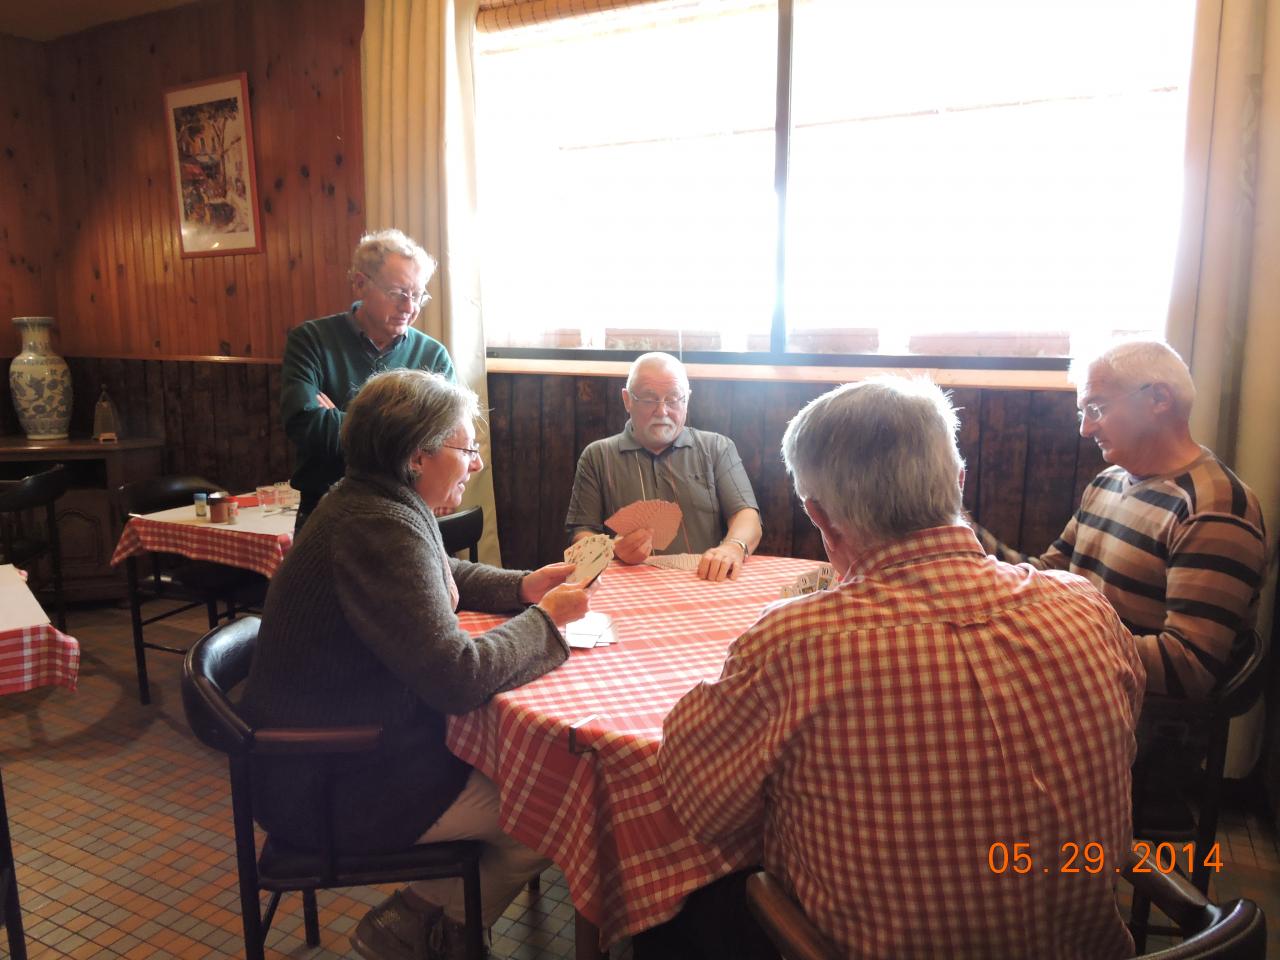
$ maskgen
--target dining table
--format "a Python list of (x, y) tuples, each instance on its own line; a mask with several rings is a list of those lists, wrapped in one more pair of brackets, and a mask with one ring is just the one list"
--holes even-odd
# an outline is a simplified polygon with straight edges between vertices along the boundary
[[(77, 641), (54, 627), (17, 569), (10, 563), (0, 567), (0, 695), (15, 694), (46, 686), (60, 686), (74, 691), (77, 683), (81, 650)], [(0, 770), (0, 913), (6, 929), (10, 958), (24, 960), (27, 956), (19, 900), (19, 893), (5, 801), (3, 778)]]
[(255, 496), (246, 495), (235, 498), (241, 507), (236, 523), (212, 523), (210, 516), (197, 516), (193, 504), (130, 517), (110, 561), (113, 566), (133, 557), (149, 552), (173, 553), (192, 559), (224, 564), (254, 571), (269, 578), (275, 573), (292, 543), (296, 515), (294, 511), (269, 510), (259, 505)]
[[(610, 615), (615, 643), (572, 651), (568, 661), (530, 684), (498, 694), (480, 709), (448, 719), (447, 742), (452, 752), (495, 781), (500, 795), (500, 825), (512, 836), (548, 857), (563, 870), (576, 913), (576, 957), (594, 959), (618, 940), (672, 918), (690, 893), (722, 876), (757, 863), (759, 837), (716, 844), (697, 840), (679, 822), (666, 800), (657, 765), (663, 721), (677, 701), (697, 684), (718, 679), (730, 644), (757, 620), (767, 604), (781, 600), (783, 587), (817, 565), (816, 561), (755, 555), (734, 579), (717, 582), (700, 580), (694, 571), (611, 563), (592, 590), (590, 610)], [(473, 635), (500, 624), (504, 617), (464, 612), (459, 620)]]

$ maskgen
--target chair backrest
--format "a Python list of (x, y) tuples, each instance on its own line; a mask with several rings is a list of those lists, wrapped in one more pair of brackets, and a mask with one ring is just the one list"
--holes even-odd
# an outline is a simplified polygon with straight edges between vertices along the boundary
[(1178, 925), (1187, 939), (1172, 947), (1139, 955), (1147, 960), (1266, 960), (1266, 923), (1262, 911), (1254, 901), (1239, 899), (1217, 904), (1211, 902), (1183, 876), (1174, 873), (1166, 874), (1156, 870), (1139, 874), (1133, 872), (1134, 863), (1132, 859), (1124, 871), (1125, 878), (1142, 894)]
[(759, 871), (748, 877), (746, 887), (748, 905), (772, 942), (786, 960), (839, 960), (841, 954), (829, 940), (815, 927), (777, 879), (765, 871)]
[(260, 627), (259, 617), (243, 617), (208, 632), (190, 648), (185, 656), (182, 675), (182, 697), (187, 720), (199, 740), (208, 746), (231, 755), (246, 755), (253, 745), (253, 731), (241, 718), (227, 696), (228, 691), (248, 675)]
[(14, 513), (51, 504), (65, 494), (68, 488), (67, 474), (64, 465), (58, 464), (49, 469), (29, 476), (0, 488), (0, 513)]
[(469, 550), (469, 559), (474, 563), (478, 556), (478, 543), (483, 532), (484, 518), (482, 507), (472, 507), (439, 519), (440, 532), (446, 553), (453, 555), (464, 549)]
[(226, 492), (221, 486), (199, 476), (191, 475), (170, 475), (144, 479), (122, 485), (116, 492), (117, 507), (123, 520), (127, 522), (128, 514), (147, 513), (192, 504), (194, 493)]

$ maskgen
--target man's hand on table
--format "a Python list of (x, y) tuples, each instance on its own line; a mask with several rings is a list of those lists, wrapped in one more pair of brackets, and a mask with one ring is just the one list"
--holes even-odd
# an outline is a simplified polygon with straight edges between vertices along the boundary
[(616, 540), (614, 546), (614, 556), (625, 564), (634, 565), (642, 563), (651, 555), (653, 547), (652, 531), (646, 528), (639, 528)]
[(712, 581), (722, 581), (726, 579), (736, 579), (745, 560), (742, 549), (734, 544), (721, 544), (707, 550), (702, 556), (697, 571), (697, 576), (702, 579)]

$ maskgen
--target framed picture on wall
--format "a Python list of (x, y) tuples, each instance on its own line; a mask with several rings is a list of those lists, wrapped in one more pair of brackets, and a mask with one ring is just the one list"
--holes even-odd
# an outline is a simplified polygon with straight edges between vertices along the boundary
[(247, 80), (247, 74), (243, 73), (170, 89), (165, 92), (165, 119), (172, 163), (183, 257), (260, 252), (262, 247)]

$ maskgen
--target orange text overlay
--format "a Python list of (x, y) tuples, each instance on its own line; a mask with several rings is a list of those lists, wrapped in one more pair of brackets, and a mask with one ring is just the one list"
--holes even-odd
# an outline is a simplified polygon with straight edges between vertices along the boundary
[(1222, 869), (1220, 846), (1215, 842), (1202, 857), (1198, 857), (1194, 843), (1177, 844), (1162, 842), (1157, 844), (1144, 840), (1134, 840), (1129, 850), (1108, 850), (1103, 843), (1095, 841), (1080, 843), (1072, 841), (1063, 842), (1057, 850), (1037, 850), (1031, 842), (994, 842), (988, 849), (988, 866), (994, 874), (1069, 873), (1098, 874), (1108, 870), (1118, 874), (1133, 860), (1137, 861), (1132, 868), (1135, 873), (1171, 873), (1179, 870), (1189, 875), (1199, 866), (1209, 867), (1216, 872)]

